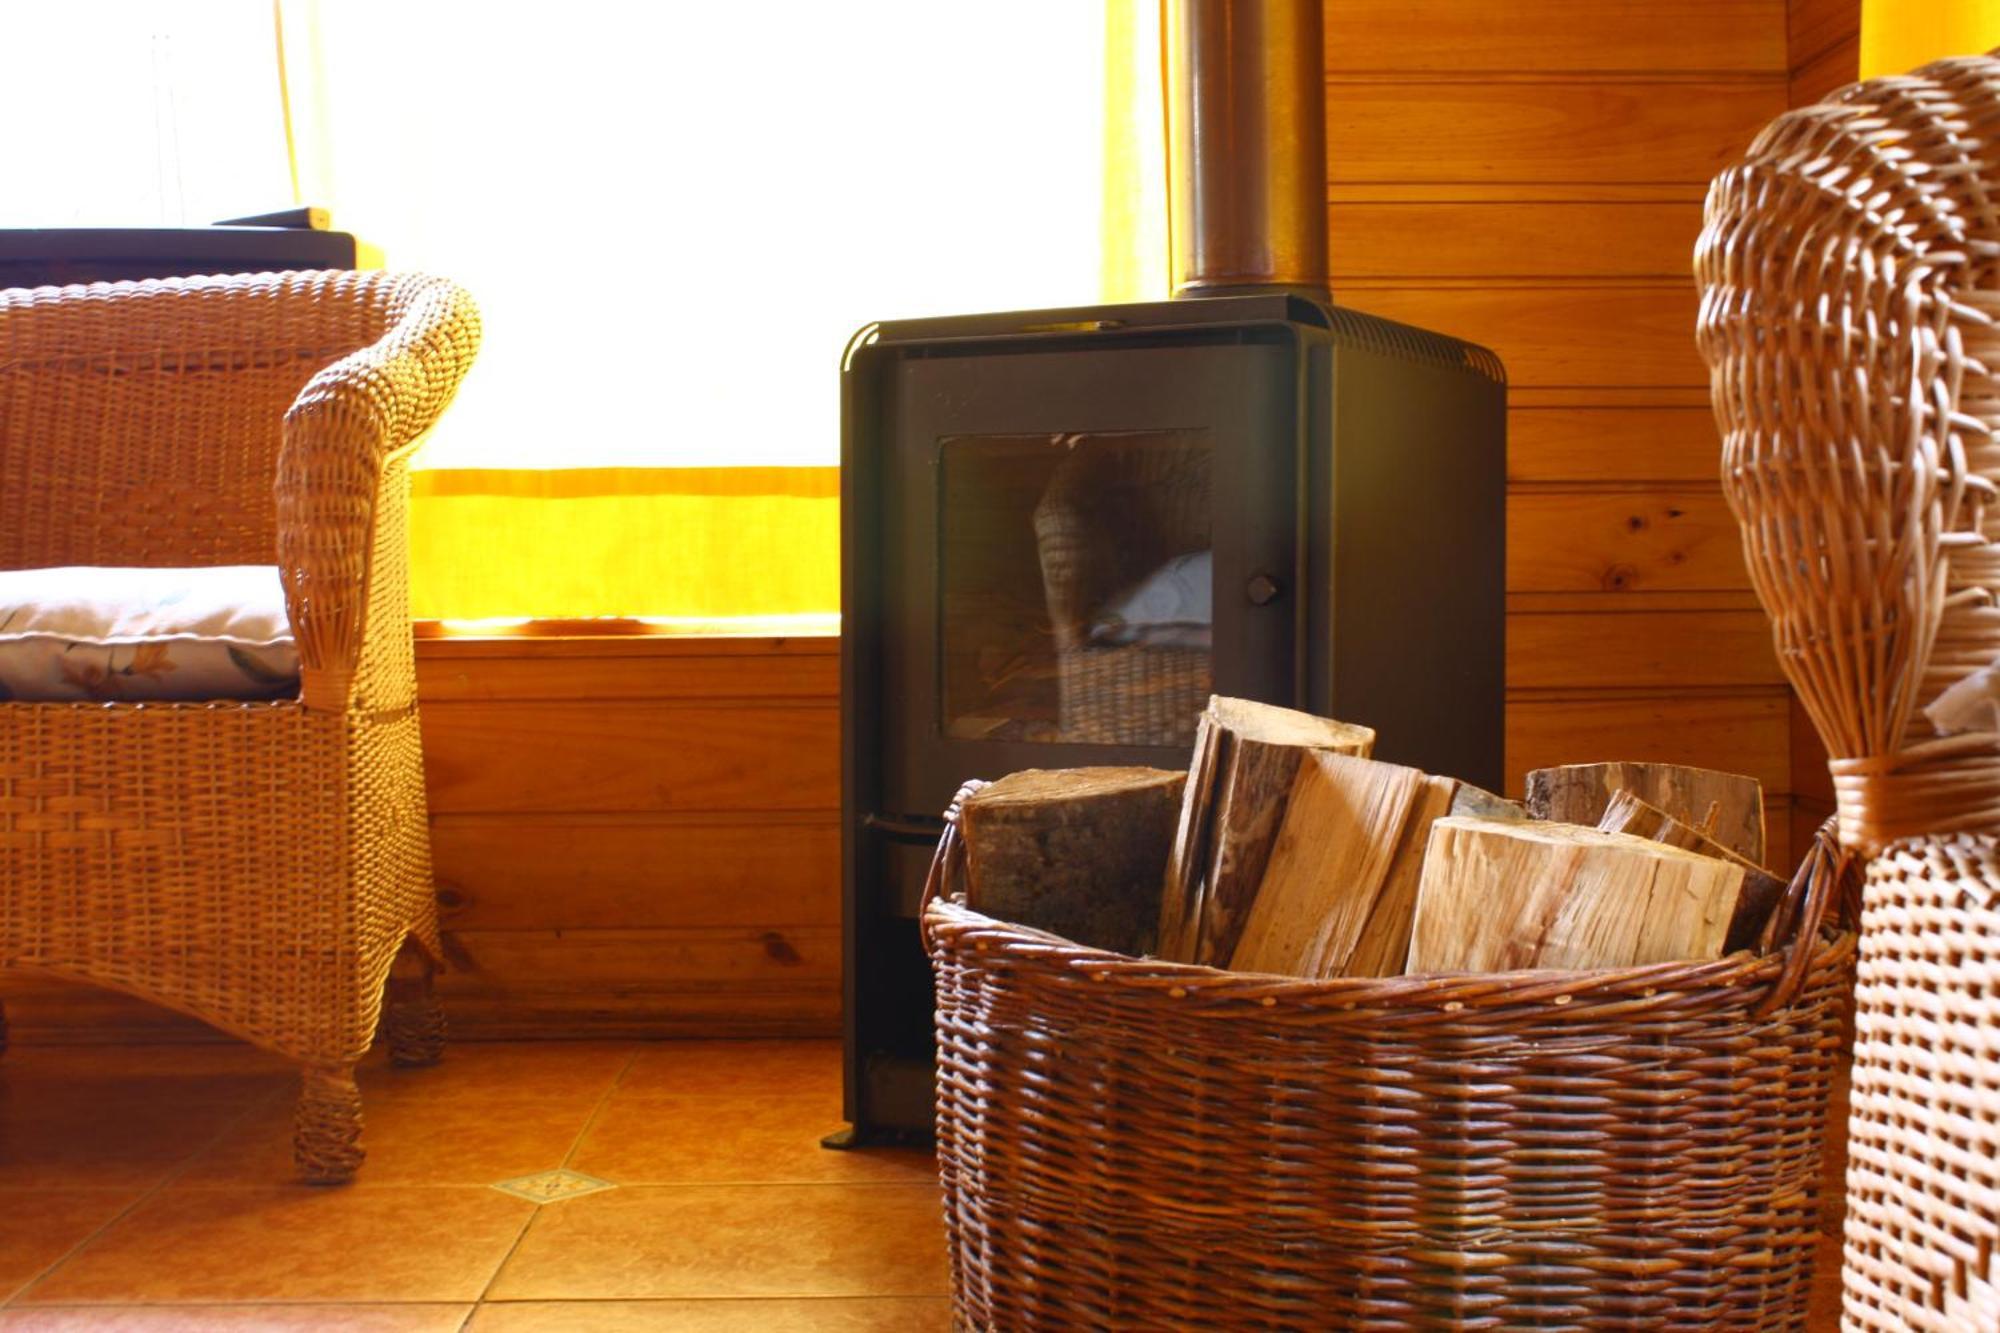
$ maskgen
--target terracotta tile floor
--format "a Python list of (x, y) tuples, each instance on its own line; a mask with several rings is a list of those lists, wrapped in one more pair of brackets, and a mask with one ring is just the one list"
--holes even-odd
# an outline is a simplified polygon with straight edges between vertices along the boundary
[[(355, 1186), (330, 1191), (289, 1184), (290, 1069), (243, 1046), (17, 1048), (0, 1058), (0, 1330), (378, 1330), (382, 1333), (586, 1333), (657, 1329), (920, 1333), (949, 1327), (942, 1230), (928, 1154), (908, 1149), (829, 1154), (817, 1140), (840, 1123), (838, 1047), (830, 1042), (457, 1044), (436, 1070), (363, 1069), (371, 1158)], [(1810, 1330), (1837, 1326), (1839, 1244), (1830, 1237), (1823, 1250)], [(1838, 1148), (1829, 1159), (1829, 1199), (1839, 1197)], [(1838, 1234), (1837, 1204), (1828, 1204), (1827, 1231)]]
[(436, 1070), (395, 1071), (376, 1061), (363, 1068), (370, 1158), (355, 1186), (327, 1191), (289, 1183), (290, 1070), (243, 1046), (15, 1048), (0, 1058), (0, 1330), (380, 1330), (384, 1333), (526, 1333), (544, 1330), (923, 1330), (949, 1327), (942, 1228), (928, 1154), (908, 1149), (829, 1154), (817, 1139), (841, 1124), (837, 1045), (829, 1042), (457, 1044)]

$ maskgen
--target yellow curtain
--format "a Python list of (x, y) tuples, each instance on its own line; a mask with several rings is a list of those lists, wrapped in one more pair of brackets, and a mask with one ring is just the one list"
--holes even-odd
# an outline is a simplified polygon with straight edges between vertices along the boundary
[(794, 631), (831, 629), (839, 606), (838, 468), (831, 467), (701, 467), (693, 468), (447, 469), (413, 473), (412, 610), (416, 619), (445, 621), (470, 629), (496, 621), (612, 618), (653, 622), (663, 628), (711, 630), (787, 621)]
[(2000, 0), (1863, 0), (1858, 72), (1864, 78), (1906, 72), (1927, 62), (1950, 55), (1981, 54), (2000, 46)]
[(1160, 300), (1169, 292), (1170, 276), (1161, 15), (1160, 0), (1106, 0), (1104, 151), (1104, 188), (1101, 214), (1103, 274), (1102, 299), (1109, 303)]

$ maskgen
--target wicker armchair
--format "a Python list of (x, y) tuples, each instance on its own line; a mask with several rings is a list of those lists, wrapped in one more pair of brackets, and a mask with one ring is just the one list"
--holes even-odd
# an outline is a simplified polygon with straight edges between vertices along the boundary
[(355, 1063), (371, 1045), (389, 986), (388, 1040), (398, 1063), (431, 1063), (441, 1053), (442, 1025), (429, 983), (440, 956), (429, 855), (407, 594), (407, 456), (450, 401), (478, 346), (478, 319), (469, 299), (449, 282), (415, 276), (340, 271), (0, 291), (0, 569), (70, 565), (179, 566), (277, 563), (301, 659), (302, 698), (264, 703), (0, 703), (0, 961), (119, 990), (186, 1012), (303, 1065), (295, 1147), (302, 1175), (318, 1183), (348, 1180), (362, 1159)]

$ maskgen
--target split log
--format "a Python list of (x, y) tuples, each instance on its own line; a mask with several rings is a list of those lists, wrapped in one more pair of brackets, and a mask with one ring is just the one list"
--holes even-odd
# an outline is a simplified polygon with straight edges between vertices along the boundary
[(1761, 785), (1752, 777), (1663, 763), (1624, 762), (1569, 765), (1532, 771), (1526, 778), (1526, 807), (1536, 819), (1596, 827), (1616, 791), (1627, 791), (1686, 825), (1700, 831), (1753, 864), (1763, 865), (1766, 845)]
[(1449, 814), (1456, 816), (1474, 816), (1516, 821), (1524, 821), (1532, 817), (1524, 805), (1501, 797), (1476, 786), (1460, 782), (1454, 793)]
[(1450, 817), (1435, 821), (1426, 855), (1408, 962), (1409, 973), (1506, 971), (1527, 968), (1579, 969), (1719, 958), (1744, 880), (1741, 866), (1629, 835), (1563, 824)]
[(1303, 758), (1289, 794), (1282, 824), (1230, 964), (1235, 969), (1317, 978), (1348, 975), (1395, 975), (1401, 973), (1430, 824), (1448, 812), (1458, 783), (1410, 768), (1329, 752), (1314, 752)]
[(1744, 870), (1744, 882), (1723, 948), (1725, 953), (1755, 947), (1771, 912), (1787, 887), (1785, 883), (1759, 866), (1626, 790), (1615, 793), (1597, 827), (1601, 830), (1626, 833), (1736, 864)]
[[(1480, 790), (1445, 778), (1426, 775), (1423, 792), (1413, 805), (1391, 871), (1377, 897), (1376, 903), (1347, 963), (1339, 972), (1324, 974), (1363, 977), (1396, 977), (1405, 973), (1425, 858), (1432, 828), (1437, 820), (1458, 812), (1458, 800), (1468, 791), (1486, 795)], [(1495, 818), (1508, 819), (1513, 817), (1502, 814)]]
[(1375, 741), (1372, 729), (1252, 701), (1213, 696), (1198, 725), (1194, 759), (1183, 792), (1183, 804), (1159, 904), (1159, 955), (1170, 960), (1228, 966), (1275, 845), (1290, 790), (1305, 755), (1319, 750), (1366, 757)]
[(1179, 772), (1139, 767), (1102, 767), (1052, 771), (1026, 770), (996, 781), (964, 800), (959, 825), (967, 853), (967, 904), (988, 916), (1048, 931), (1086, 945), (1134, 954), (1153, 948), (1161, 886), (1186, 776)]

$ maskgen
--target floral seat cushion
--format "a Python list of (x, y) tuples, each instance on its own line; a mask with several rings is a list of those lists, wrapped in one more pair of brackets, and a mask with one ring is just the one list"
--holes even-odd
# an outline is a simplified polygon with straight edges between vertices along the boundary
[(0, 571), (0, 702), (265, 700), (298, 695), (298, 658), (275, 565), (195, 568), (69, 567)]

